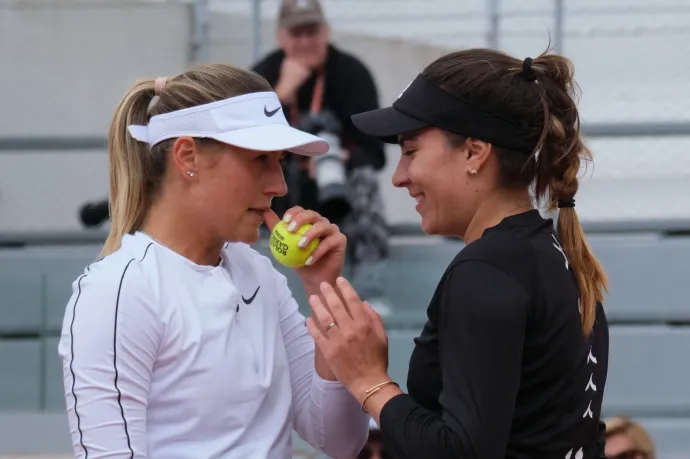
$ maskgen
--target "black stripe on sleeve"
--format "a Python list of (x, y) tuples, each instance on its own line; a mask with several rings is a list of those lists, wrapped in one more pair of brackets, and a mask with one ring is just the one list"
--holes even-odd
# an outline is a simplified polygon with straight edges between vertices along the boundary
[[(120, 281), (116, 302), (114, 322), (113, 347), (113, 365), (115, 377), (114, 378), (114, 385), (118, 395), (118, 404), (120, 408), (129, 450), (130, 450), (130, 458), (134, 459), (134, 453), (132, 447), (123, 405), (122, 404), (122, 394), (117, 384), (118, 380), (117, 357), (117, 323), (121, 290), (125, 275), (130, 265), (136, 259), (131, 259), (124, 268)], [(139, 262), (140, 264), (144, 260), (149, 250), (153, 243), (147, 244), (147, 246), (144, 254)]]
[(74, 400), (74, 409), (77, 422), (77, 427), (79, 434), (79, 441), (85, 453), (85, 459), (88, 459), (88, 451), (83, 442), (83, 433), (81, 429), (81, 422), (77, 407), (77, 398), (75, 388), (76, 378), (73, 367), (74, 357), (74, 338), (73, 329), (76, 316), (76, 309), (81, 293), (81, 281), (88, 275), (84, 274), (77, 280), (78, 292), (73, 308), (73, 315), (70, 327), (70, 342), (71, 348), (70, 371), (73, 379), (72, 382), (71, 392)]

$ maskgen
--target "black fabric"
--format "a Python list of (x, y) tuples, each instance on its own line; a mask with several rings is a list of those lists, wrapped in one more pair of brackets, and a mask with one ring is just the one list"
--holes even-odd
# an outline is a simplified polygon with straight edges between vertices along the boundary
[(459, 134), (490, 142), (496, 145), (529, 154), (533, 151), (539, 140), (540, 131), (533, 126), (525, 125), (496, 113), (490, 112), (464, 99), (435, 86), (420, 73), (394, 103), (391, 107), (354, 115), (352, 119), (355, 126), (361, 131), (390, 143), (397, 143), (397, 135), (411, 131), (410, 126), (416, 119), (418, 129), (425, 126), (435, 126)]
[(463, 249), (446, 269), (428, 308), (428, 320), (415, 344), (410, 361), (407, 384), (409, 393), (399, 395), (388, 401), (381, 412), (380, 425), (386, 450), (399, 459), (435, 458), (494, 459), (598, 458), (604, 456), (600, 414), (608, 367), (608, 324), (602, 306), (598, 304), (594, 332), (586, 339), (581, 333), (578, 290), (574, 276), (550, 219), (544, 219), (534, 210), (507, 218)]
[[(354, 56), (341, 50), (333, 45), (329, 45), (328, 54), (325, 66), (326, 79), (323, 102), (323, 110), (331, 110), (336, 114), (342, 126), (342, 146), (350, 151), (350, 157), (347, 164), (349, 169), (369, 164), (377, 171), (383, 169), (385, 162), (384, 146), (379, 140), (366, 135), (354, 127), (351, 118), (353, 114), (379, 108), (378, 93), (373, 76), (363, 62)], [(255, 64), (252, 69), (266, 78), (270, 85), (275, 88), (280, 76), (280, 69), (286, 54), (281, 50), (276, 50)], [(299, 113), (304, 113), (309, 111), (316, 78), (315, 71), (300, 88), (297, 96)], [(290, 106), (283, 106), (287, 120), (290, 120)]]

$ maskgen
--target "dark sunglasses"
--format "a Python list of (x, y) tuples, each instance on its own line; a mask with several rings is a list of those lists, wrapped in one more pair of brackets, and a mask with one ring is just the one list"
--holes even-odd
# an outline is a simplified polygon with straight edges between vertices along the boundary
[(614, 456), (608, 456), (608, 459), (649, 459), (647, 452), (639, 450), (628, 450), (630, 451), (625, 451)]

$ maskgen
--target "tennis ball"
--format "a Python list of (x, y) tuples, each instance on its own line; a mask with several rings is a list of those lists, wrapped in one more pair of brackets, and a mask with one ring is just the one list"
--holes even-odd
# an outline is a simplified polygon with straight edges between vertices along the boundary
[(296, 268), (304, 266), (306, 261), (319, 244), (319, 238), (313, 240), (304, 248), (299, 248), (298, 243), (304, 234), (312, 225), (307, 223), (301, 227), (295, 232), (288, 231), (288, 224), (281, 220), (274, 228), (271, 233), (270, 242), (271, 253), (276, 260), (287, 267)]

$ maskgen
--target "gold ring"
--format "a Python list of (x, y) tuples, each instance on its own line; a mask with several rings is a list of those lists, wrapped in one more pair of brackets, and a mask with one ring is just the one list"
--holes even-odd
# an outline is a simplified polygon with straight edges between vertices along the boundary
[(333, 321), (329, 323), (326, 328), (326, 331), (328, 331), (332, 328), (336, 326), (336, 322)]

